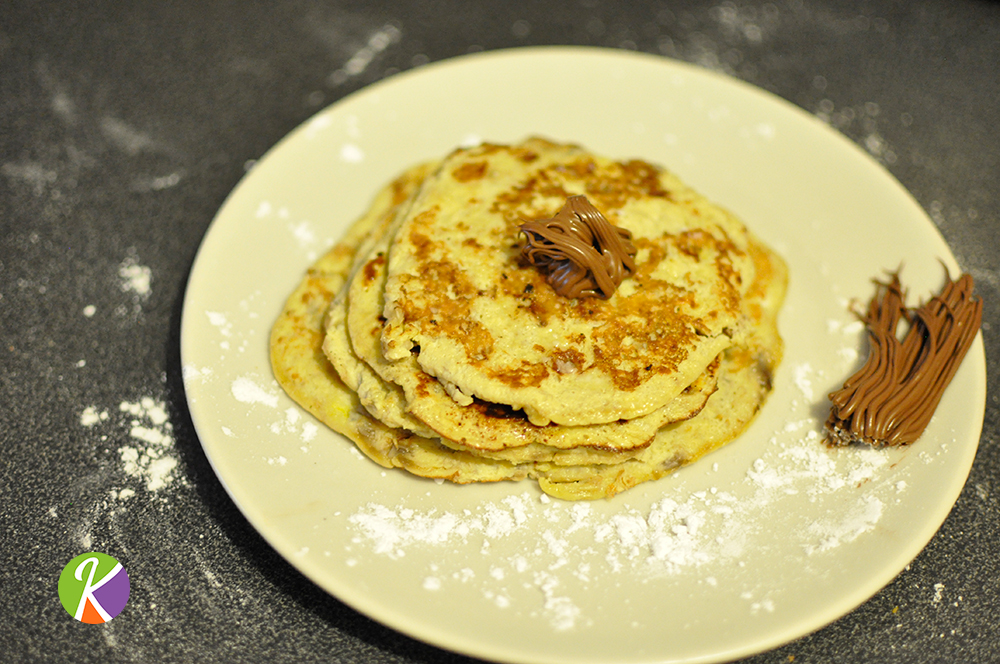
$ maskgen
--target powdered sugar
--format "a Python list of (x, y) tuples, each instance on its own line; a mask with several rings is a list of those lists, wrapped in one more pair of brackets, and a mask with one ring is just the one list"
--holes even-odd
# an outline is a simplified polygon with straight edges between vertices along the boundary
[(250, 404), (261, 404), (273, 408), (277, 408), (279, 395), (275, 389), (268, 389), (262, 386), (256, 381), (254, 377), (246, 376), (241, 376), (233, 380), (231, 386), (232, 395), (241, 403)]
[(813, 539), (802, 544), (807, 554), (823, 552), (854, 540), (861, 535), (873, 529), (883, 513), (884, 505), (880, 499), (874, 496), (868, 495), (862, 497), (853, 503), (845, 506), (843, 511), (830, 520), (816, 521), (809, 525), (808, 532)]
[[(147, 396), (135, 402), (121, 401), (117, 410), (125, 419), (116, 418), (107, 410), (99, 410), (93, 406), (84, 407), (80, 415), (80, 425), (89, 428), (94, 428), (114, 422), (118, 427), (114, 433), (124, 432), (128, 441), (117, 448), (117, 456), (124, 476), (138, 480), (148, 492), (157, 493), (175, 481), (178, 459), (174, 451), (173, 427), (163, 402)], [(122, 501), (135, 495), (134, 489), (126, 488), (113, 493)], [(108, 440), (112, 434), (104, 433), (100, 440)]]
[[(781, 520), (780, 536), (786, 540), (795, 564), (807, 565), (836, 554), (838, 548), (868, 536), (909, 487), (904, 478), (886, 472), (893, 453), (861, 449), (831, 450), (823, 445), (819, 405), (830, 385), (858, 357), (845, 351), (856, 346), (864, 328), (846, 317), (824, 321), (827, 333), (839, 335), (843, 343), (826, 357), (805, 360), (790, 352), (781, 374), (784, 391), (777, 389), (767, 407), (783, 413), (771, 433), (758, 431), (750, 438), (760, 442), (753, 457), (712, 463), (702, 462), (655, 486), (663, 495), (633, 502), (627, 497), (593, 503), (567, 503), (509, 484), (507, 488), (518, 493), (501, 498), (475, 501), (476, 487), (467, 487), (457, 509), (450, 500), (432, 500), (431, 507), (412, 497), (379, 500), (377, 491), (365, 492), (367, 503), (345, 509), (342, 517), (349, 539), (341, 564), (358, 573), (375, 558), (414, 568), (417, 590), (444, 595), (473, 592), (491, 610), (527, 616), (559, 633), (584, 629), (598, 619), (591, 596), (595, 589), (633, 586), (636, 581), (675, 584), (695, 579), (699, 587), (737, 601), (753, 617), (779, 612), (787, 599), (780, 588), (761, 588), (740, 572), (757, 566), (758, 552), (775, 546), (769, 524)], [(294, 477), (313, 441), (327, 430), (286, 399), (272, 377), (245, 363), (229, 364), (244, 347), (266, 346), (266, 334), (252, 335), (252, 329), (265, 331), (253, 306), (255, 294), (230, 308), (205, 309), (199, 319), (220, 352), (219, 363), (184, 365), (185, 381), (193, 386), (219, 382), (211, 398), (232, 400), (253, 418), (227, 420), (220, 429), (227, 438), (256, 443), (264, 437), (273, 442), (252, 455), (261, 468), (284, 478)], [(284, 220), (294, 241), (315, 241), (306, 222), (293, 222), (292, 212), (276, 203), (261, 202), (256, 216)], [(356, 459), (367, 468), (372, 464), (352, 445), (344, 445), (345, 459)], [(372, 477), (395, 479), (397, 472), (379, 470)], [(819, 506), (800, 517), (802, 502)], [(287, 434), (299, 437), (297, 442), (282, 440)]]
[(120, 287), (122, 291), (131, 292), (143, 299), (148, 298), (151, 292), (152, 271), (149, 267), (138, 264), (136, 256), (130, 254), (119, 266), (118, 273), (121, 280)]
[(345, 143), (340, 150), (340, 158), (347, 163), (361, 163), (364, 159), (365, 155), (362, 149), (354, 143)]
[[(873, 530), (896, 495), (906, 490), (907, 483), (897, 477), (881, 477), (893, 454), (886, 450), (826, 448), (821, 438), (819, 421), (806, 414), (777, 430), (761, 455), (750, 462), (740, 483), (687, 490), (684, 483), (664, 486), (665, 494), (645, 509), (608, 503), (566, 503), (528, 492), (460, 510), (432, 509), (422, 511), (403, 502), (393, 506), (370, 501), (346, 519), (355, 532), (349, 551), (360, 545), (393, 560), (403, 560), (412, 549), (478, 550), (487, 565), (487, 574), (458, 570), (451, 573), (439, 562), (422, 587), (442, 591), (454, 584), (479, 586), (481, 595), (497, 608), (524, 605), (523, 589), (534, 590), (533, 610), (557, 631), (576, 629), (594, 620), (580, 608), (591, 604), (581, 595), (591, 583), (607, 584), (612, 577), (673, 580), (695, 574), (709, 587), (718, 588), (718, 578), (742, 567), (759, 549), (771, 546), (765, 524), (772, 518), (793, 519), (794, 527), (781, 530), (807, 559), (825, 555)], [(773, 613), (781, 601), (775, 594), (747, 591), (745, 599), (751, 615)], [(830, 505), (800, 524), (784, 507), (788, 500)]]
[(88, 405), (82, 412), (80, 418), (80, 422), (82, 426), (91, 427), (100, 422), (107, 420), (109, 416), (107, 411), (98, 412), (94, 407)]
[(173, 451), (174, 447), (173, 428), (165, 411), (164, 404), (148, 396), (135, 403), (123, 401), (119, 406), (119, 411), (132, 415), (129, 433), (133, 444), (120, 447), (118, 451), (126, 475), (138, 479), (144, 483), (147, 490), (153, 492), (159, 491), (173, 482), (178, 460)]

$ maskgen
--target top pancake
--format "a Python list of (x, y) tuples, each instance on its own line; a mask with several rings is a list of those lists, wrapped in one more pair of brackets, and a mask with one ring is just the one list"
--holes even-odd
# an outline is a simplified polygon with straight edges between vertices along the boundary
[[(523, 410), (533, 424), (586, 425), (640, 417), (666, 405), (697, 379), (718, 354), (741, 339), (748, 324), (743, 298), (755, 275), (747, 230), (735, 217), (691, 190), (670, 173), (642, 161), (617, 162), (587, 152), (578, 147), (533, 139), (511, 146), (485, 145), (453, 152), (423, 184), (401, 219), (388, 251), (381, 341), (384, 358), (392, 363), (414, 356), (423, 371), (435, 377), (458, 404), (469, 405), (474, 398)], [(636, 269), (608, 300), (593, 297), (569, 299), (556, 294), (540, 271), (520, 261), (520, 223), (553, 217), (571, 195), (585, 195), (611, 223), (630, 231), (637, 250)]]

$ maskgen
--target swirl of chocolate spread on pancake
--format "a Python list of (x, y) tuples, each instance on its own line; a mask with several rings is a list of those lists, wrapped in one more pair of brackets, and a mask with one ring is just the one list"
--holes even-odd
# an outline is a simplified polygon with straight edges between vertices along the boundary
[[(868, 329), (870, 349), (865, 365), (845, 382), (841, 389), (830, 394), (831, 412), (826, 424), (830, 442), (838, 446), (860, 441), (875, 447), (908, 445), (918, 439), (928, 424), (943, 394), (972, 343), (981, 324), (982, 300), (972, 296), (973, 278), (967, 274), (947, 283), (940, 293), (915, 310), (908, 311), (904, 304), (905, 296), (897, 273), (893, 273), (890, 283), (881, 283), (863, 319)], [(911, 324), (902, 342), (896, 336), (897, 322), (904, 316)]]
[(584, 195), (570, 196), (558, 213), (551, 219), (525, 222), (519, 227), (527, 240), (521, 254), (528, 262), (546, 272), (546, 280), (559, 295), (570, 298), (596, 295), (604, 299), (609, 299), (625, 277), (635, 270), (634, 257), (637, 251), (631, 241), (631, 233), (610, 223), (598, 209), (593, 206)]

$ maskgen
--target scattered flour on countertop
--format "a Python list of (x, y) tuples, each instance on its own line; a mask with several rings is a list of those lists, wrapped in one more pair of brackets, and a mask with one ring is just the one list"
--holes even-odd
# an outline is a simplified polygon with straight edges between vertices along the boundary
[(479, 135), (470, 133), (463, 137), (459, 143), (460, 147), (465, 148), (471, 148), (479, 146), (483, 143), (483, 138)]
[(80, 418), (80, 422), (82, 426), (91, 427), (100, 422), (105, 421), (110, 417), (107, 411), (98, 412), (94, 407), (86, 407), (82, 412)]
[(123, 401), (119, 407), (120, 411), (133, 416), (129, 433), (134, 445), (120, 447), (118, 451), (126, 474), (144, 482), (147, 490), (151, 492), (156, 492), (173, 482), (178, 460), (174, 453), (173, 427), (169, 420), (163, 403), (156, 401), (150, 397), (145, 397), (136, 403)]
[(943, 594), (945, 587), (943, 583), (935, 583), (933, 587), (934, 589), (934, 595), (932, 599), (932, 605), (936, 605), (940, 603), (943, 598)]
[(301, 247), (306, 247), (312, 245), (318, 240), (312, 224), (308, 220), (304, 220), (297, 223), (290, 224), (289, 226), (293, 236), (298, 242)]
[(138, 264), (136, 257), (130, 254), (122, 262), (119, 266), (118, 273), (121, 280), (120, 285), (121, 290), (126, 292), (131, 291), (141, 298), (146, 300), (151, 292), (151, 287), (152, 273), (149, 267)]
[(366, 70), (373, 60), (390, 46), (400, 40), (402, 36), (400, 29), (391, 24), (387, 24), (371, 33), (365, 45), (354, 53), (343, 66), (329, 75), (328, 81), (331, 85), (338, 86), (343, 84), (349, 79), (359, 75)]
[(210, 379), (214, 374), (213, 368), (207, 367), (197, 367), (191, 364), (187, 364), (182, 367), (182, 376), (185, 381), (192, 381), (197, 380), (201, 382), (204, 382)]
[(332, 120), (328, 114), (322, 114), (316, 116), (309, 121), (306, 127), (306, 136), (311, 140), (321, 133), (326, 129), (331, 126)]
[(815, 397), (811, 379), (812, 369), (809, 363), (802, 363), (793, 368), (794, 381), (796, 385), (802, 393), (807, 401), (811, 403)]
[[(174, 450), (173, 428), (163, 402), (150, 397), (143, 397), (138, 402), (121, 401), (117, 411), (126, 417), (123, 426), (127, 427), (128, 443), (118, 447), (117, 452), (125, 476), (141, 481), (148, 492), (158, 492), (174, 482), (178, 459)], [(91, 428), (108, 423), (113, 417), (108, 411), (89, 406), (80, 413), (80, 425)], [(134, 489), (125, 488), (112, 493), (120, 500), (126, 500), (134, 495)], [(101, 440), (106, 440), (110, 437), (106, 434), (101, 436)]]
[[(298, 433), (302, 442), (307, 443), (312, 441), (319, 432), (319, 428), (314, 422), (303, 420), (302, 412), (296, 405), (288, 408), (284, 411), (285, 415), (284, 419), (272, 423), (269, 427), (270, 431), (275, 434), (288, 433)], [(299, 448), (304, 452), (308, 452), (309, 448), (306, 446)]]
[[(279, 389), (275, 383), (268, 387), (262, 386), (255, 377), (242, 376), (232, 380), (231, 393), (237, 401), (247, 404), (260, 404), (274, 409), (278, 409), (280, 394)], [(296, 406), (291, 406), (282, 411), (283, 417), (272, 422), (267, 428), (274, 434), (296, 434), (302, 443), (311, 443), (320, 432), (320, 427), (310, 419), (305, 419), (301, 410)], [(274, 458), (266, 458), (270, 465), (287, 463), (287, 458), (281, 456), (279, 461)], [(226, 428), (226, 435), (238, 437), (231, 428)], [(302, 445), (299, 449), (304, 453), (309, 453), (309, 445)], [(192, 368), (192, 378), (196, 377)]]
[[(270, 201), (261, 201), (253, 215), (258, 219), (268, 219), (276, 212), (276, 217), (286, 225), (292, 237), (301, 249), (308, 249), (307, 256), (308, 261), (311, 262), (318, 258), (317, 250), (330, 246), (335, 242), (333, 237), (322, 237), (318, 234), (316, 226), (313, 222), (307, 219), (294, 219), (288, 208), (283, 206), (275, 209)], [(341, 151), (341, 158), (345, 161), (355, 163), (363, 161), (365, 155), (360, 148), (352, 144), (345, 144)], [(313, 125), (318, 121), (314, 120)]]

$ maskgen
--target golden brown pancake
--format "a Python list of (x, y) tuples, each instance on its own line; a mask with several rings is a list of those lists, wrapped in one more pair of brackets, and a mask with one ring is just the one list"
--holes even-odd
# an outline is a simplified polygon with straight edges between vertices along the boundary
[[(524, 411), (534, 424), (590, 425), (640, 417), (661, 408), (687, 388), (723, 350), (734, 344), (744, 332), (743, 296), (754, 275), (746, 229), (734, 216), (692, 191), (669, 172), (642, 161), (613, 161), (576, 147), (533, 138), (515, 146), (485, 145), (452, 153), (416, 194), (389, 246), (381, 339), (384, 357), (392, 363), (414, 357), (424, 373), (434, 377), (460, 405), (470, 405), (475, 398)], [(637, 251), (635, 271), (609, 299), (561, 297), (538, 269), (519, 261), (519, 227), (524, 221), (552, 218), (572, 195), (585, 195), (611, 223), (630, 232)]]
[[(416, 433), (427, 436), (429, 428), (458, 448), (512, 461), (544, 460), (557, 449), (592, 448), (595, 462), (599, 462), (602, 450), (614, 453), (647, 446), (658, 429), (666, 424), (686, 419), (699, 411), (715, 388), (717, 363), (713, 363), (683, 392), (664, 406), (646, 416), (590, 426), (534, 425), (522, 413), (507, 406), (477, 400), (467, 406), (458, 405), (434, 378), (423, 372), (412, 355), (393, 362), (385, 361), (378, 341), (381, 330), (382, 291), (385, 281), (385, 254), (387, 242), (372, 246), (369, 258), (345, 286), (346, 297), (338, 297), (330, 308), (324, 351), (348, 382), (353, 378), (373, 403), (373, 409), (381, 412), (383, 421), (391, 421)], [(356, 366), (358, 358), (365, 364)]]
[[(309, 269), (271, 330), (271, 358), (275, 377), (292, 398), (382, 466), (403, 468), (416, 475), (464, 483), (532, 478), (548, 494), (565, 499), (602, 498), (664, 475), (731, 441), (748, 425), (766, 397), (783, 348), (775, 323), (788, 280), (784, 262), (731, 217), (678, 183), (673, 176), (640, 162), (612, 162), (575, 148), (533, 139), (516, 146), (488, 146), (455, 152), (442, 162), (411, 168), (378, 194), (369, 211)], [(527, 324), (495, 349), (524, 354), (522, 368), (543, 364), (562, 381), (583, 380), (586, 392), (604, 380), (615, 389), (596, 410), (607, 413), (612, 401), (626, 402), (630, 393), (645, 405), (628, 407), (633, 416), (587, 424), (539, 423), (529, 407), (518, 408), (518, 390), (499, 390), (509, 401), (489, 401), (460, 380), (443, 379), (423, 366), (424, 343), (449, 343), (461, 328), (441, 313), (475, 313), (470, 330), (508, 314)], [(509, 220), (550, 214), (557, 196), (582, 189), (606, 207), (608, 219), (631, 232), (638, 249), (637, 268), (608, 300), (594, 298), (558, 299), (540, 272), (516, 260)], [(441, 182), (481, 180), (511, 160), (530, 165), (496, 177), (517, 187), (499, 188), (492, 200), (505, 226), (495, 226), (496, 245), (469, 242), (459, 221), (436, 229), (437, 212), (415, 223), (429, 200), (436, 211), (448, 206)], [(670, 368), (644, 369), (639, 380), (623, 381), (631, 361), (663, 362), (668, 344), (650, 331), (684, 321), (706, 345), (674, 340), (688, 355)], [(467, 289), (500, 255), (506, 259), (493, 288)], [(648, 411), (647, 387), (677, 382), (681, 388)], [(562, 353), (543, 362), (540, 347), (566, 351), (553, 340), (571, 334), (580, 355)], [(398, 290), (389, 302), (394, 252), (414, 260), (410, 272), (396, 272)], [(461, 378), (474, 361), (463, 350), (446, 375)], [(487, 352), (478, 363), (480, 378), (501, 365)], [(406, 339), (392, 335), (403, 329), (424, 333), (436, 327), (456, 329)], [(610, 353), (613, 338), (622, 360), (618, 365), (596, 361)], [(406, 353), (386, 357), (394, 338), (410, 344)], [(651, 303), (649, 292), (666, 299), (677, 318)], [(469, 252), (439, 247), (445, 237), (457, 239)], [(678, 227), (684, 215), (698, 219), (698, 227)], [(632, 317), (648, 317), (644, 339)], [(494, 324), (498, 340), (515, 327)], [(663, 226), (662, 233), (650, 231), (655, 216)], [(721, 320), (728, 322), (714, 339), (711, 332)], [(706, 348), (719, 349), (705, 361), (700, 359)], [(421, 277), (422, 289), (404, 277)], [(665, 285), (671, 278), (679, 283), (673, 292)], [(416, 242), (414, 233), (436, 240)], [(708, 301), (721, 308), (710, 316)]]

